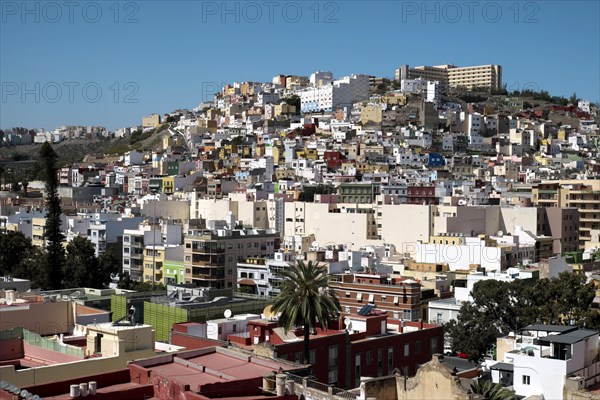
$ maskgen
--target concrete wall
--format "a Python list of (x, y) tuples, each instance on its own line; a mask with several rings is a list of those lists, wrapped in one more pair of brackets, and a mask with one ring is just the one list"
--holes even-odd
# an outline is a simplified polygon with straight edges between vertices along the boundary
[(446, 366), (434, 355), (432, 361), (425, 364), (419, 368), (415, 377), (406, 379), (399, 376), (396, 378), (397, 392), (397, 399), (402, 400), (419, 400), (442, 399), (465, 400), (469, 399), (469, 393), (461, 386), (457, 377), (451, 375), (451, 370)]
[(395, 244), (398, 253), (410, 252), (413, 253), (416, 249), (416, 242), (419, 240), (426, 242), (429, 238), (431, 231), (431, 207), (428, 205), (382, 205), (381, 208), (382, 215), (380, 219), (382, 226), (381, 235), (385, 243)]
[(30, 303), (22, 305), (15, 304), (9, 307), (5, 307), (0, 310), (0, 330), (7, 330), (16, 327), (21, 327), (30, 331), (43, 335), (51, 335), (70, 332), (74, 324), (74, 318), (73, 307), (71, 302), (60, 301), (52, 303)]
[(91, 358), (89, 359), (61, 364), (44, 366), (16, 371), (14, 366), (8, 366), (0, 367), (0, 380), (5, 380), (14, 384), (20, 387), (26, 387), (63, 380), (85, 377), (87, 376), (125, 368), (129, 360), (148, 357), (154, 354), (147, 351), (136, 352), (128, 353), (126, 357)]

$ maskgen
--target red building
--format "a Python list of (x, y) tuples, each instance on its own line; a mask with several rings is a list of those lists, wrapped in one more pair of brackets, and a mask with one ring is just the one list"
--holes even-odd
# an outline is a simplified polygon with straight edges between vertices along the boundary
[[(306, 367), (282, 360), (274, 360), (233, 349), (212, 347), (171, 354), (166, 354), (144, 359), (132, 361), (127, 368), (79, 378), (28, 387), (19, 388), (48, 400), (68, 400), (74, 397), (70, 394), (71, 384), (80, 387), (83, 382), (86, 386), (86, 396), (100, 400), (143, 400), (147, 399), (164, 400), (176, 399), (181, 400), (243, 399), (254, 400), (297, 400), (297, 396), (284, 394), (278, 395), (270, 388), (265, 388), (265, 377), (273, 377), (275, 373), (288, 373), (304, 376), (307, 371)], [(7, 390), (0, 389), (0, 399), (13, 399), (21, 396), (14, 396)], [(89, 383), (93, 383), (93, 390), (89, 393), (87, 388), (92, 387)]]
[(385, 274), (358, 274), (339, 274), (339, 280), (330, 284), (340, 302), (341, 312), (346, 315), (355, 313), (367, 304), (375, 305), (377, 310), (387, 312), (388, 318), (416, 321), (422, 318), (421, 311), (422, 296), (420, 283), (411, 279), (400, 277), (389, 277)]
[[(414, 375), (418, 365), (428, 362), (433, 354), (443, 352), (443, 328), (439, 326), (420, 322), (403, 322), (396, 320), (389, 320), (386, 313), (366, 310), (365, 315), (353, 314), (334, 322), (328, 330), (317, 329), (316, 334), (311, 335), (310, 344), (310, 362), (312, 366), (312, 373), (317, 381), (343, 388), (351, 388), (359, 386), (361, 376), (377, 377), (392, 374), (396, 368), (410, 375)], [(274, 321), (263, 319), (249, 321), (248, 332), (230, 335), (229, 340), (235, 345), (255, 349), (260, 348), (261, 354), (266, 352), (275, 357), (290, 361), (303, 362), (303, 329), (286, 332)]]
[(325, 151), (324, 154), (323, 158), (326, 163), (328, 169), (336, 170), (340, 168), (342, 164), (343, 161), (345, 161), (345, 158), (340, 151)]
[(438, 203), (435, 191), (435, 187), (434, 183), (429, 185), (408, 186), (407, 191), (407, 204), (418, 204), (423, 205), (434, 204), (438, 204)]

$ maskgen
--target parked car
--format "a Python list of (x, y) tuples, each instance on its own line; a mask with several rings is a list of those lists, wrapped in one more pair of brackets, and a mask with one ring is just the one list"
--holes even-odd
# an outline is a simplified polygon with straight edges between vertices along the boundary
[(467, 359), (469, 358), (468, 354), (460, 351), (458, 351), (457, 353), (456, 351), (456, 356), (463, 359)]

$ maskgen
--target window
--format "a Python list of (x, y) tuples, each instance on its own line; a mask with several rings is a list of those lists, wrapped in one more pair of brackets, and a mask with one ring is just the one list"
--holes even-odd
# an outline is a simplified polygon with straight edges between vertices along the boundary
[(388, 373), (392, 373), (391, 372), (393, 368), (393, 347), (388, 347)]
[(366, 364), (368, 367), (371, 363), (371, 357), (372, 353), (370, 350), (366, 352)]
[(421, 350), (421, 341), (419, 340), (418, 339), (415, 343), (415, 352), (416, 354), (420, 354)]
[(336, 385), (338, 382), (338, 373), (337, 369), (335, 369), (330, 371), (329, 370), (328, 379), (328, 383), (331, 384)]
[(522, 384), (525, 385), (530, 385), (530, 376), (526, 375), (523, 375), (522, 378)]
[(309, 354), (309, 360), (310, 364), (314, 364), (316, 360), (316, 349), (310, 349)]
[(432, 355), (437, 352), (438, 342), (437, 337), (432, 337), (430, 340), (430, 354)]
[(330, 367), (336, 367), (336, 371), (337, 370), (338, 358), (338, 346), (336, 345), (334, 346), (330, 346), (328, 350), (329, 354), (328, 362)]
[(409, 344), (405, 344), (404, 347), (404, 355), (405, 357), (409, 356), (410, 352), (409, 351)]

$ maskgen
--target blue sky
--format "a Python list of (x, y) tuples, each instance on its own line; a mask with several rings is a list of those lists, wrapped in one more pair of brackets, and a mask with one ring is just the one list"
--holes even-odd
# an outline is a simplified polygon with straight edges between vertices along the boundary
[(0, 0), (0, 127), (53, 128), (62, 124), (102, 125), (112, 129), (139, 124), (142, 116), (155, 112), (164, 113), (179, 108), (192, 108), (208, 98), (218, 84), (236, 81), (269, 81), (278, 73), (308, 75), (316, 70), (331, 70), (336, 77), (356, 72), (391, 78), (399, 64), (420, 65), (452, 64), (459, 65), (502, 64), (503, 80), (510, 89), (529, 87), (549, 90), (551, 94), (569, 96), (574, 93), (595, 102), (600, 102), (600, 1), (472, 1), (441, 2), (403, 1), (212, 1), (59, 1), (29, 2)]

